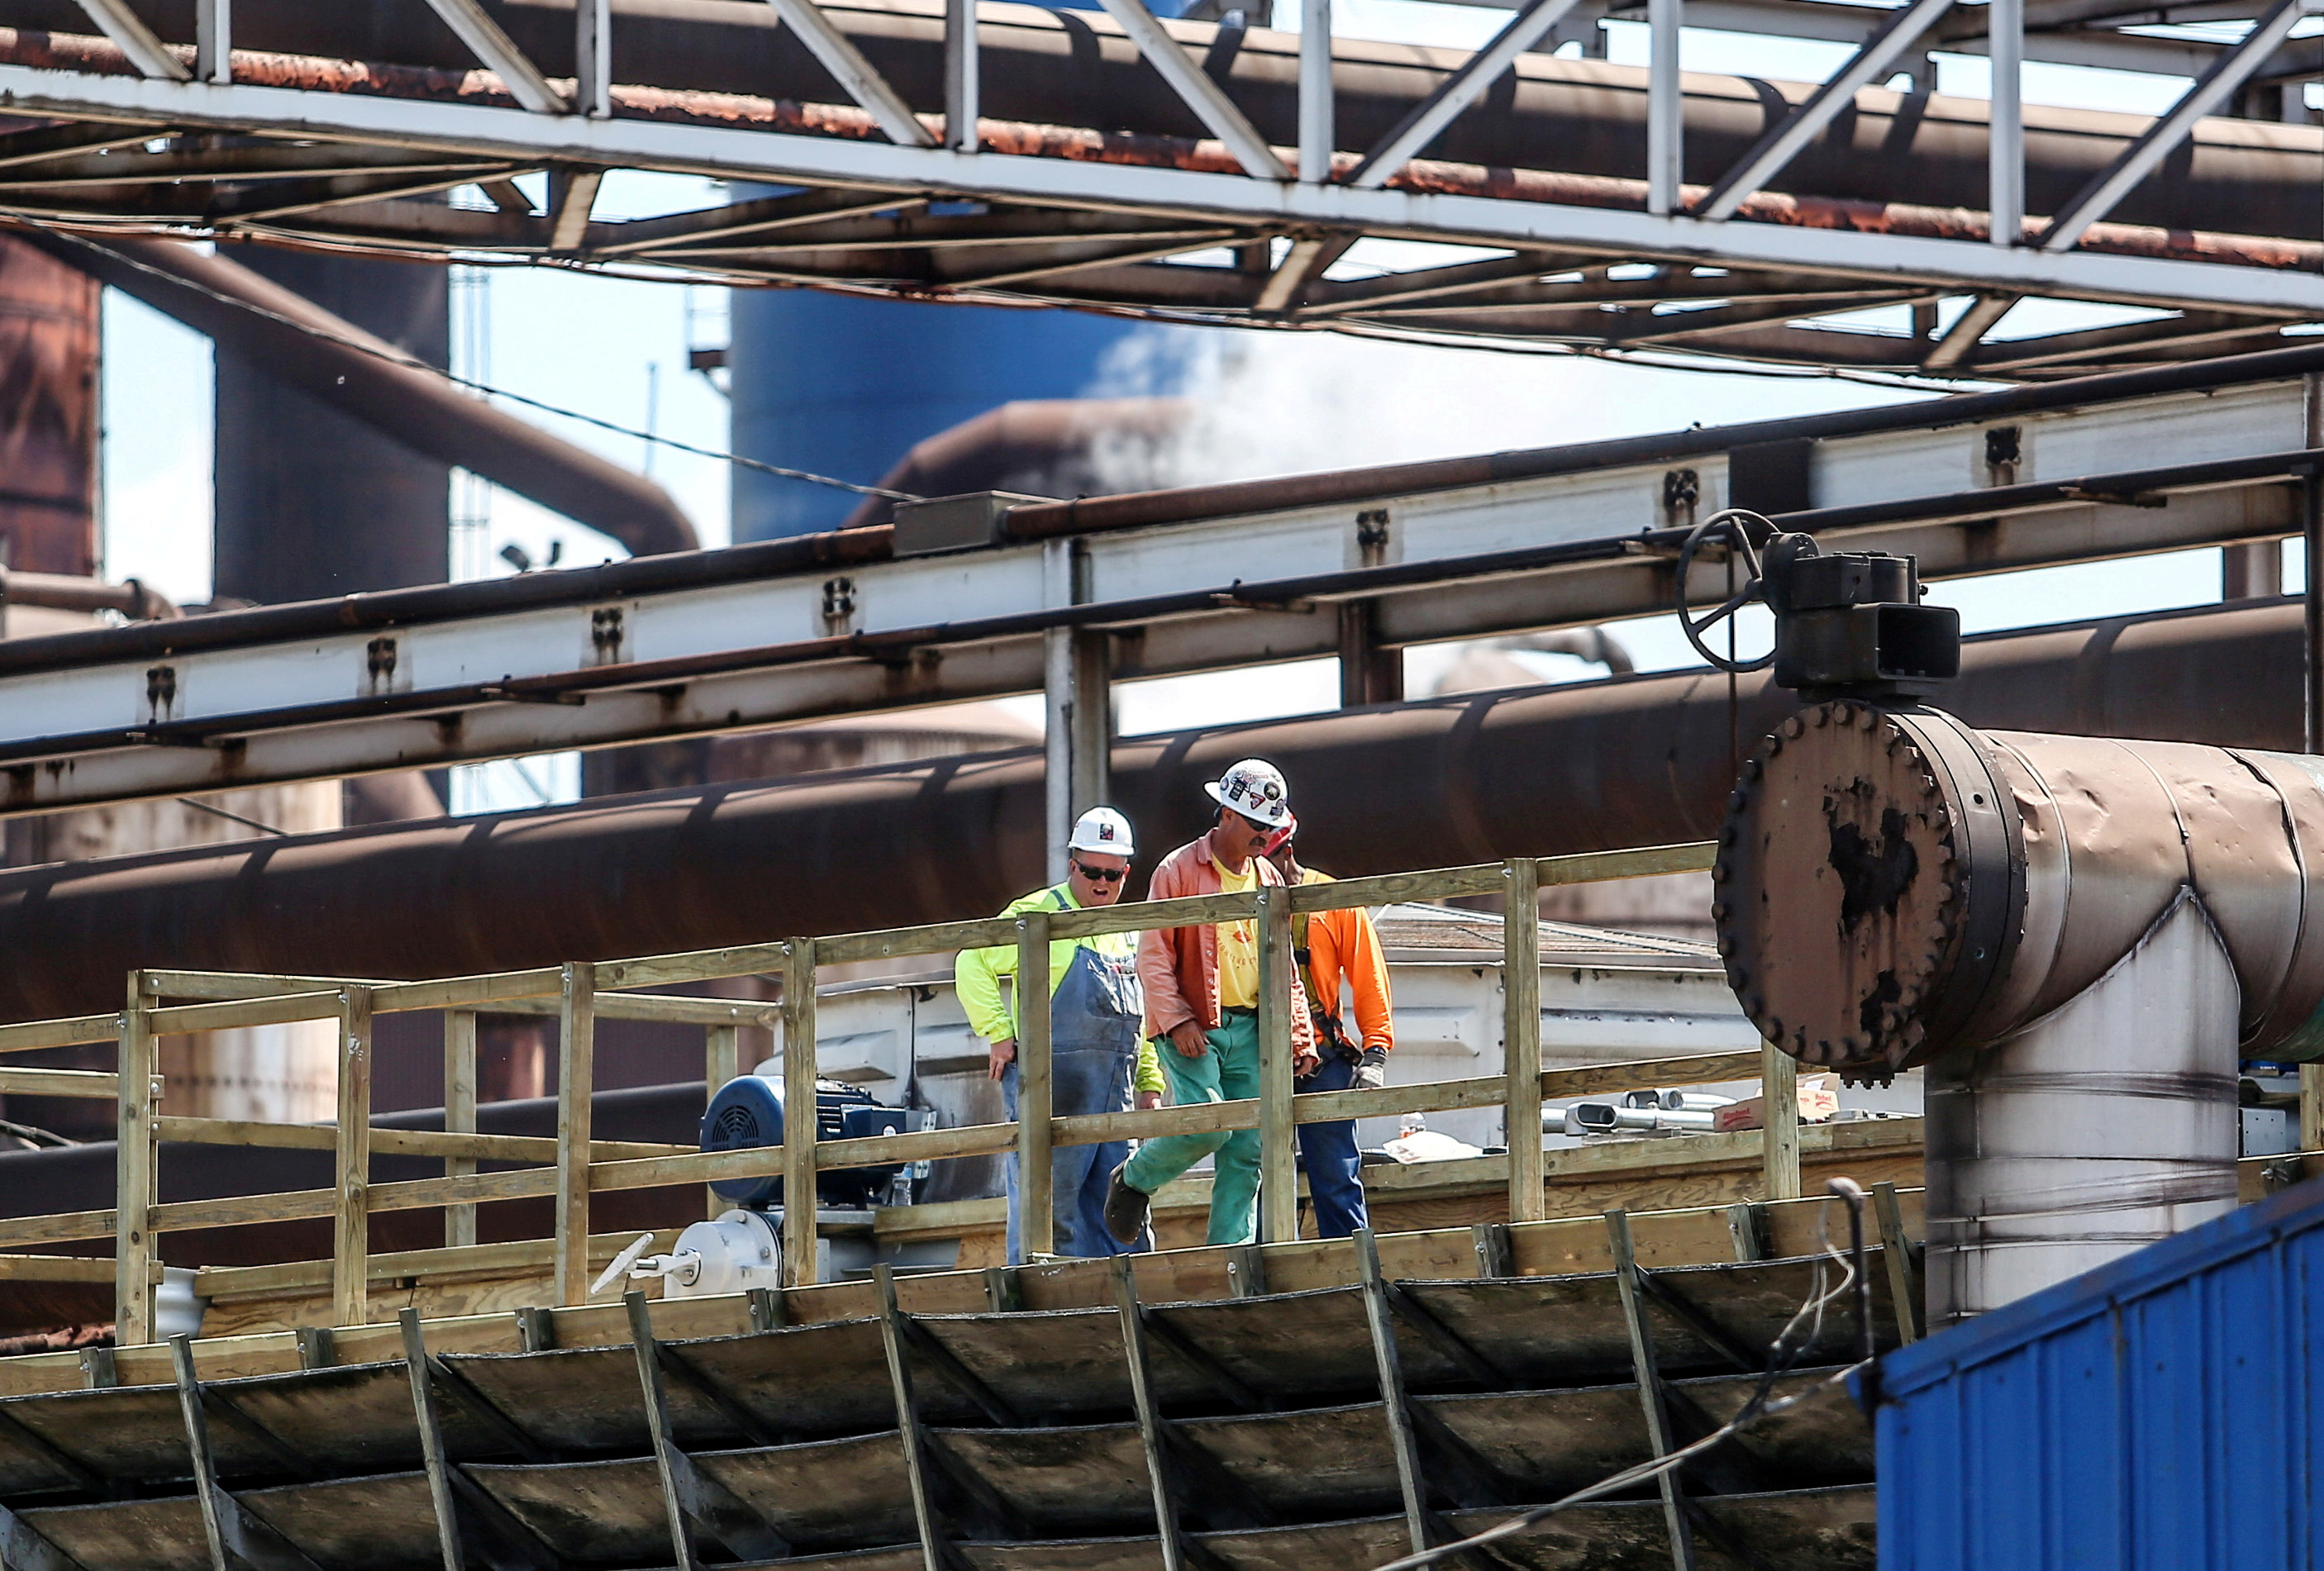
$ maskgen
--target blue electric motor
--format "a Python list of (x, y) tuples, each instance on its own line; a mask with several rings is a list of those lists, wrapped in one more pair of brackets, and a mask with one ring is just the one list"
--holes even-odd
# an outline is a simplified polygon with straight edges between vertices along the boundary
[[(721, 1087), (710, 1101), (703, 1121), (700, 1143), (706, 1152), (771, 1147), (781, 1143), (785, 1126), (783, 1092), (779, 1081), (756, 1074), (742, 1076)], [(879, 1104), (860, 1087), (847, 1083), (819, 1079), (816, 1084), (816, 1139), (823, 1141), (862, 1138), (902, 1132), (908, 1127), (908, 1111)], [(853, 1209), (871, 1207), (905, 1168), (901, 1162), (820, 1171), (816, 1191), (820, 1206)], [(771, 1177), (719, 1180), (711, 1185), (716, 1193), (742, 1206), (755, 1207), (781, 1202), (783, 1179)]]

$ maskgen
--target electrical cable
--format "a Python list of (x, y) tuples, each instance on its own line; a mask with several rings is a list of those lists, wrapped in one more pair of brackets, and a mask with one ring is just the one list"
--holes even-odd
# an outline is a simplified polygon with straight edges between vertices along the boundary
[[(1373, 1571), (1415, 1571), (1517, 1536), (1567, 1509), (1655, 1479), (1717, 1446), (1750, 1425), (1842, 1389), (1849, 1378), (1876, 1363), (1869, 1355), (1836, 1371), (1804, 1391), (1771, 1401), (1774, 1384), (1796, 1366), (1801, 1357), (1821, 1337), (1824, 1307), (1854, 1287), (1860, 1272), (1860, 1188), (1851, 1195), (1838, 1189), (1836, 1180), (1833, 1194), (1848, 1201), (1857, 1215), (1858, 1260), (1843, 1256), (1831, 1244), (1825, 1227), (1829, 1206), (1818, 1208), (1818, 1238), (1823, 1253), (1842, 1266), (1841, 1280), (1827, 1290), (1825, 1261), (1818, 1259), (1812, 1291), (1770, 1345), (1771, 1358), (1750, 1398), (1732, 1419), (1701, 1438), (1664, 1455), (1621, 1471), (1545, 1505), (1536, 1507), (1462, 1539), (1422, 1550), (1375, 1567)], [(1803, 1321), (1811, 1321), (1807, 1335), (1793, 1340)]]
[(174, 799), (181, 805), (274, 836), (290, 837), (290, 832), (198, 799), (193, 797), (181, 797)]
[(119, 251), (71, 229), (20, 215), (9, 215), (5, 223), (33, 228), (68, 244), (99, 254), (113, 261), (235, 309), (290, 328), (304, 335), (408, 370), (422, 372), (490, 399), (499, 399), (632, 439), (779, 477), (897, 502), (921, 502), (920, 495), (780, 466), (730, 452), (706, 448), (454, 374), (405, 352), (347, 338), (204, 285)]

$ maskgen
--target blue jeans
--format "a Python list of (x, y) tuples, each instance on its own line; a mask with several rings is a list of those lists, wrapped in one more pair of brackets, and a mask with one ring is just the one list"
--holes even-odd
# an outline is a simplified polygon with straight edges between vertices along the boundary
[[(1308, 1184), (1320, 1238), (1343, 1237), (1369, 1226), (1365, 1193), (1360, 1179), (1360, 1160), (1354, 1121), (1297, 1124), (1298, 1160)], [(1328, 1052), (1314, 1075), (1296, 1083), (1299, 1092), (1340, 1091), (1352, 1086), (1356, 1066), (1337, 1054)]]
[[(1102, 1215), (1109, 1175), (1130, 1157), (1128, 1141), (1054, 1147), (1052, 1157), (1054, 1252), (1065, 1257), (1101, 1257), (1134, 1252), (1135, 1246), (1121, 1246), (1107, 1231)], [(1053, 1050), (1051, 1063), (1052, 1104), (1056, 1115), (1115, 1112), (1125, 1108), (1135, 1058), (1106, 1049), (1065, 1048)], [(1019, 1158), (1013, 1151), (1006, 1156), (1007, 1246), (1010, 1263), (1023, 1262)], [(1013, 1062), (1005, 1068), (1002, 1085), (1007, 1118), (1016, 1120), (1019, 1107), (1019, 1066)]]

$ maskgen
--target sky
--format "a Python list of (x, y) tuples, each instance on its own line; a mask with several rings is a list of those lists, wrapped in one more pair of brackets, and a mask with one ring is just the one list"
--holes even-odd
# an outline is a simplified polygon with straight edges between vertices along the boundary
[[(1580, 358), (1361, 341), (1335, 335), (1217, 328), (1140, 343), (1099, 368), (1090, 391), (1122, 393), (1174, 375), (1221, 413), (1212, 423), (1240, 437), (1220, 462), (1238, 474), (1281, 473), (1554, 444), (1880, 404), (1919, 395), (1856, 383), (1661, 369)], [(549, 267), (461, 268), (454, 282), (454, 370), (482, 383), (720, 452), (727, 446), (727, 407), (718, 388), (686, 366), (688, 348), (724, 344), (725, 300), (719, 289), (603, 277)], [(210, 356), (208, 340), (111, 291), (105, 300), (103, 523), (107, 576), (136, 576), (185, 604), (209, 596)], [(1950, 581), (1933, 597), (1959, 606), (1969, 632), (2200, 604), (2218, 596), (2215, 550)], [(1327, 661), (1122, 684), (1117, 705), (1124, 735), (1327, 709), (1337, 704), (1334, 664)], [(503, 548), (570, 567), (621, 555), (614, 542), (496, 488), (455, 480), (455, 578), (513, 573)], [(691, 514), (706, 546), (728, 541), (726, 466), (520, 407), (511, 411), (632, 467), (648, 467)], [(1410, 0), (1337, 0), (1337, 32), (1397, 42), (1476, 46), (1508, 19), (1502, 10)], [(1846, 55), (1844, 47), (1689, 29), (1682, 42), (1686, 68), (1802, 79), (1822, 76)], [(2028, 100), (2153, 115), (2181, 90), (2173, 79), (2035, 64), (2025, 68)], [(472, 811), (572, 799), (578, 791), (578, 763), (568, 754), (457, 771), (454, 808)], [(721, 202), (712, 181), (617, 173), (599, 198), (601, 217), (642, 216)], [(1668, 616), (1612, 626), (1643, 670), (1698, 664)], [(2065, 306), (2026, 306), (2006, 323), (2010, 335), (2082, 325), (2091, 313)], [(1984, 97), (1985, 61), (1940, 57), (1939, 91)], [(1407, 690), (1425, 693), (1453, 652), (1423, 648), (1407, 657)], [(1645, 28), (1622, 23), (1607, 28), (1610, 60), (1644, 63)], [(1367, 241), (1347, 265), (1415, 265), (1419, 252)], [(1566, 656), (1522, 656), (1551, 680), (1577, 679), (1599, 670)], [(1296, 27), (1296, 5), (1283, 4), (1277, 24)], [(1038, 699), (1010, 701), (1038, 724)]]

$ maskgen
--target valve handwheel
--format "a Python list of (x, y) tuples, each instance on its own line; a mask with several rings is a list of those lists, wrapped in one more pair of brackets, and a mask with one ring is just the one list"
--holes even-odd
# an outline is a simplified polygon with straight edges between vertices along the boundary
[[(1729, 508), (1711, 515), (1692, 528), (1681, 547), (1676, 561), (1676, 608), (1684, 633), (1696, 652), (1714, 668), (1737, 674), (1765, 670), (1775, 659), (1774, 650), (1748, 661), (1739, 661), (1720, 653), (1709, 646), (1703, 635), (1734, 616), (1745, 605), (1765, 598), (1762, 566), (1757, 543), (1775, 537), (1775, 526), (1764, 516), (1746, 509)], [(1747, 573), (1744, 583), (1719, 605), (1698, 616), (1692, 612), (1687, 582), (1696, 554), (1714, 539), (1721, 540)]]

